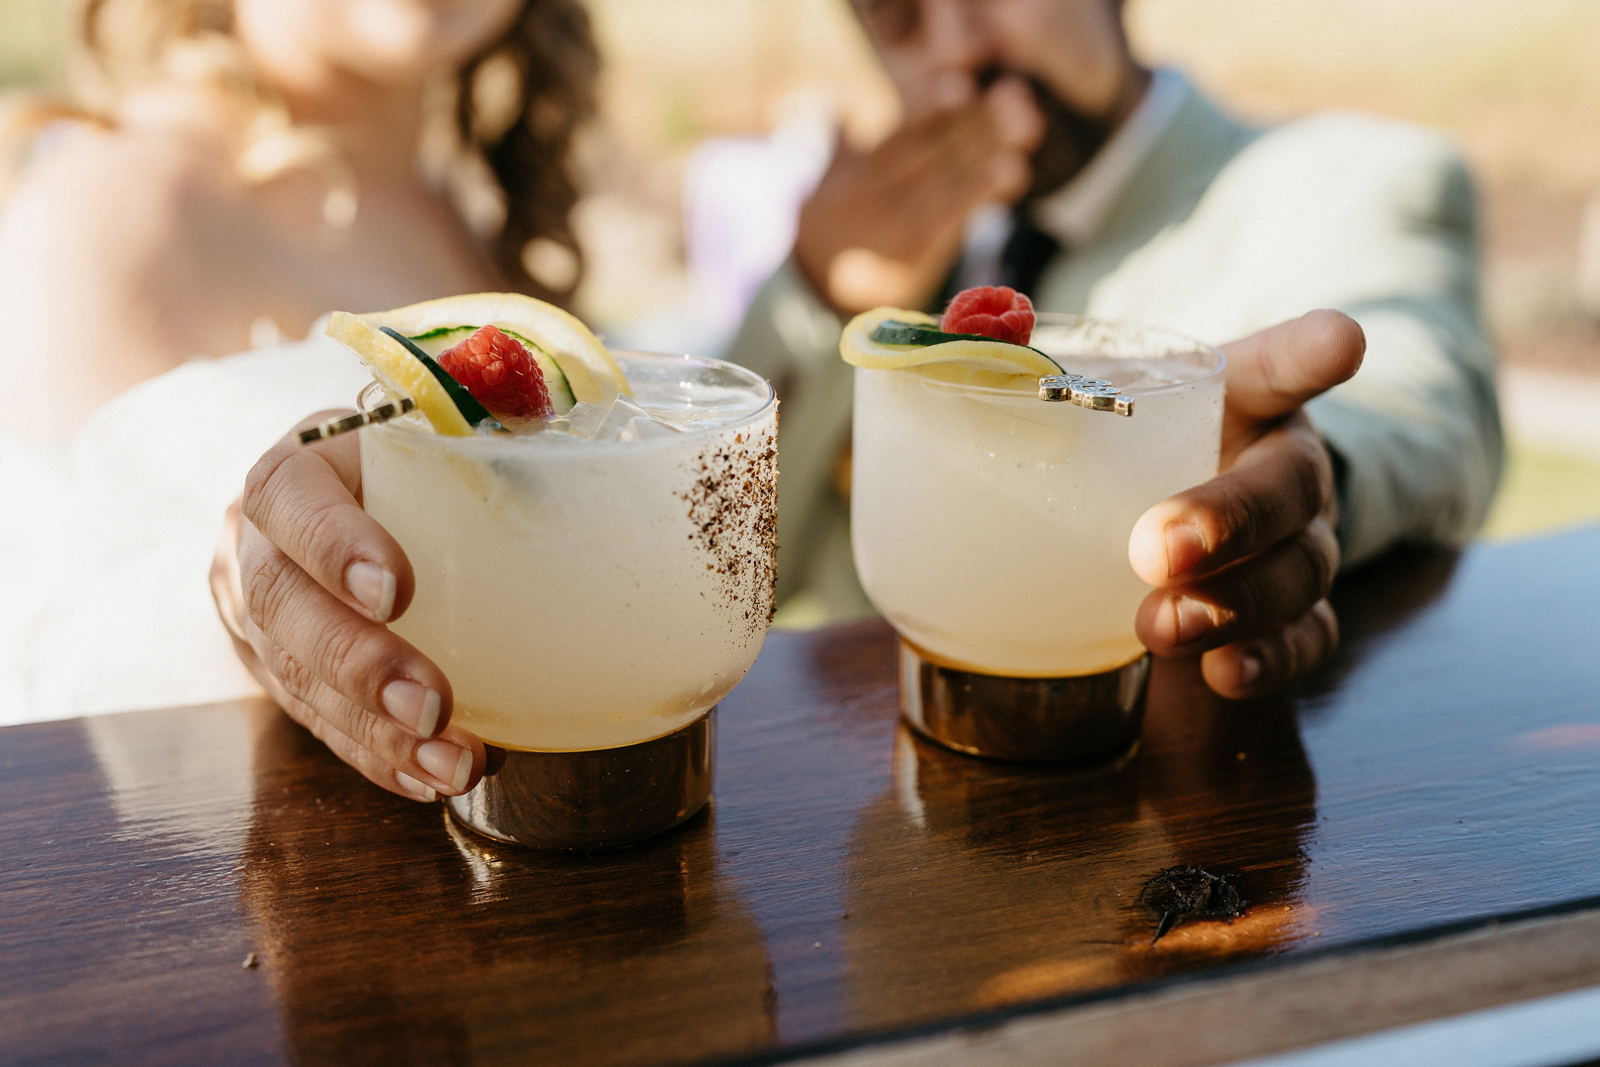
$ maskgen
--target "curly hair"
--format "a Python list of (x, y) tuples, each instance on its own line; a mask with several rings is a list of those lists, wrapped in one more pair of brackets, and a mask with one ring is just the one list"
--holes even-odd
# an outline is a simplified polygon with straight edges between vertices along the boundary
[[(576, 132), (597, 110), (596, 85), (600, 63), (587, 12), (580, 0), (529, 0), (505, 34), (463, 65), (454, 80), (453, 135), (458, 150), (485, 162), (503, 197), (503, 221), (497, 216), (492, 248), (498, 265), (516, 287), (556, 303), (568, 303), (581, 277), (582, 257), (569, 218), (579, 194), (570, 159)], [(234, 36), (233, 0), (78, 0), (73, 82), (86, 108), (104, 114), (128, 91), (168, 76), (201, 77), (256, 102), (261, 118), (241, 172), (262, 180), (292, 165), (320, 166), (337, 184), (343, 163), (312, 131), (294, 129), (282, 104), (259, 84)], [(491, 110), (481, 89), (485, 78), (514, 71), (510, 95)], [(353, 193), (346, 191), (350, 212), (354, 207)], [(258, 151), (270, 142), (277, 151)]]

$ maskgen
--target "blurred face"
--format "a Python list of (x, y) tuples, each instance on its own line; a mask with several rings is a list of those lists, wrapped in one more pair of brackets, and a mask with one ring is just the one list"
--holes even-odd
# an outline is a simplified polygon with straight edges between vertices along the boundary
[(526, 0), (235, 0), (237, 33), (267, 78), (307, 87), (320, 69), (339, 68), (381, 85), (415, 84), (437, 69), (458, 67), (501, 36), (521, 13)]
[(965, 98), (1002, 76), (1014, 75), (1029, 83), (1046, 118), (1048, 131), (1035, 162), (1034, 195), (1046, 192), (1069, 179), (1098, 148), (1128, 107), (1128, 95), (1136, 70), (1121, 27), (1122, 0), (852, 0), (885, 67), (900, 92), (909, 117)]

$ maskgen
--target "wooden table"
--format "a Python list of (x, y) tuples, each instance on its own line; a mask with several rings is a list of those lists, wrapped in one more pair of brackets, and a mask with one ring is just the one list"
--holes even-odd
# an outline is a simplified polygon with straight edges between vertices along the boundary
[[(843, 1063), (1210, 1062), (1600, 981), (1600, 704), (1600, 528), (1532, 543), (1393, 557), (1339, 589), (1346, 639), (1338, 661), (1292, 698), (1236, 705), (1212, 698), (1182, 666), (1156, 672), (1142, 751), (1125, 765), (1076, 774), (984, 763), (936, 750), (897, 727), (891, 631), (879, 623), (770, 638), (754, 671), (723, 706), (715, 809), (643, 847), (591, 855), (521, 853), (454, 831), (439, 806), (413, 805), (370, 787), (267, 704), (239, 703), (6, 728), (0, 740), (0, 1062), (159, 1064), (674, 1064), (818, 1057)], [(1152, 945), (1155, 917), (1136, 902), (1147, 878), (1183, 862), (1234, 874), (1250, 906), (1239, 920), (1189, 922)]]

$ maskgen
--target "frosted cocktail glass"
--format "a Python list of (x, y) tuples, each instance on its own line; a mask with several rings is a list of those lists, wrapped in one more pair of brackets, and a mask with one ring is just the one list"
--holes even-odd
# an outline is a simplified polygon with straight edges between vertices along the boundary
[(762, 645), (772, 610), (775, 548), (776, 404), (769, 384), (742, 368), (714, 360), (614, 352), (648, 418), (615, 406), (601, 423), (598, 411), (568, 434), (560, 422), (537, 434), (449, 437), (397, 420), (363, 432), (363, 506), (401, 543), (416, 573), (415, 599), (392, 628), (440, 666), (452, 683), (455, 721), (497, 748), (483, 784), (449, 804), (458, 819), (491, 836), (546, 847), (600, 847), (648, 836), (693, 815), (709, 797), (714, 757), (714, 706), (745, 676)]
[(1042, 400), (1036, 380), (1020, 377), (977, 386), (943, 369), (856, 370), (852, 476), (852, 542), (859, 578), (871, 601), (901, 636), (901, 708), (913, 728), (949, 747), (979, 755), (1052, 762), (1090, 761), (1125, 750), (1137, 739), (1150, 661), (1134, 630), (1136, 610), (1149, 590), (1128, 564), (1128, 539), (1138, 517), (1152, 504), (1212, 477), (1218, 469), (1224, 390), (1221, 352), (1171, 332), (1138, 324), (1040, 314), (1031, 343), (1075, 374), (1108, 382), (1132, 405), (1132, 416)]

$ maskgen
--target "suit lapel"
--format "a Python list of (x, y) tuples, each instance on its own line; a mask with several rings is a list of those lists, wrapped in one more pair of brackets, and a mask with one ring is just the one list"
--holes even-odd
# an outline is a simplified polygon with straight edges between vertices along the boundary
[(1222, 168), (1256, 137), (1258, 132), (1232, 121), (1185, 82), (1185, 96), (1173, 118), (1151, 148), (1095, 234), (1086, 241), (1049, 265), (1039, 282), (1035, 302), (1041, 310), (1084, 313), (1095, 283), (1117, 268), (1127, 256), (1149, 242), (1165, 228), (1186, 220)]

